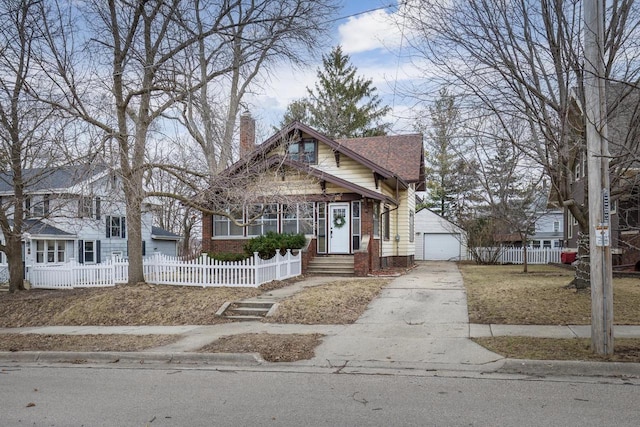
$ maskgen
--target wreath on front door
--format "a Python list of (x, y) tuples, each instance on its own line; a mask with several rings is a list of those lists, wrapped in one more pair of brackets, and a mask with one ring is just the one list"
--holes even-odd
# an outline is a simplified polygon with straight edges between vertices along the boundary
[(339, 229), (343, 227), (345, 225), (346, 221), (344, 216), (342, 215), (335, 215), (333, 221), (333, 225), (334, 227)]

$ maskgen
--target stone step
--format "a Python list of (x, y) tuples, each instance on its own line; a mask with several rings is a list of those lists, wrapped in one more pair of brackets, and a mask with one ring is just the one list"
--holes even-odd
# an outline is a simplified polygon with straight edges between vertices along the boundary
[(313, 268), (309, 267), (307, 270), (307, 274), (337, 275), (346, 276), (351, 276), (355, 275), (355, 271), (353, 267), (347, 268), (329, 268), (325, 267), (321, 268)]
[(216, 313), (216, 316), (234, 320), (254, 321), (259, 320), (267, 316), (273, 315), (278, 304), (274, 301), (230, 301), (224, 303)]
[(265, 316), (262, 316), (242, 315), (225, 315), (224, 318), (241, 321), (258, 321), (262, 320)]
[(342, 276), (355, 276), (354, 263), (354, 257), (351, 255), (330, 255), (328, 256), (318, 256), (311, 260), (308, 266), (307, 271), (308, 274), (316, 274)]

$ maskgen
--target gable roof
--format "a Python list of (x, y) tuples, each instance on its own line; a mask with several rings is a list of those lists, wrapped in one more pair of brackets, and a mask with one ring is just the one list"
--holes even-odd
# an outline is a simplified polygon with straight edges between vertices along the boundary
[(49, 236), (64, 237), (73, 238), (76, 236), (74, 234), (66, 232), (57, 228), (53, 226), (36, 219), (25, 219), (24, 222), (23, 231), (29, 233), (33, 235), (42, 236)]
[(424, 155), (421, 135), (419, 134), (333, 140), (312, 128), (297, 121), (293, 121), (261, 144), (246, 158), (240, 160), (228, 169), (232, 174), (242, 166), (268, 153), (297, 131), (306, 134), (327, 145), (337, 153), (341, 153), (367, 167), (383, 178), (395, 178), (403, 187), (407, 188), (409, 183), (418, 183), (418, 189), (423, 185), (420, 180), (424, 181)]
[(415, 183), (420, 181), (424, 181), (424, 161), (423, 138), (421, 134), (410, 134), (406, 135), (384, 136), (344, 139), (339, 139), (335, 141), (363, 157), (371, 159), (375, 159), (375, 162), (385, 169), (390, 171), (409, 183)]
[(151, 230), (152, 239), (163, 240), (180, 240), (180, 236), (176, 234), (157, 226), (152, 226), (152, 232)]
[[(107, 168), (103, 166), (99, 166), (87, 164), (78, 165), (42, 168), (35, 168), (23, 169), (22, 174), (26, 192), (33, 192), (57, 189), (62, 189), (70, 187), (104, 172)], [(0, 192), (13, 193), (13, 173), (10, 171), (2, 171), (0, 174)]]
[(372, 199), (391, 203), (396, 205), (399, 203), (394, 198), (387, 196), (382, 193), (376, 192), (336, 176), (325, 171), (313, 168), (304, 163), (292, 160), (278, 155), (274, 155), (269, 158), (268, 163), (268, 167), (278, 164), (285, 165), (304, 172), (320, 181), (325, 181), (347, 189), (348, 189)]

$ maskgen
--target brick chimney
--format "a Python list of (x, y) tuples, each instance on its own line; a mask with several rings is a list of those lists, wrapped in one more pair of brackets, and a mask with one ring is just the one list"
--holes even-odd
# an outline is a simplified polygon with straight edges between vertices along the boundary
[(241, 159), (245, 157), (255, 149), (255, 119), (253, 119), (249, 111), (245, 110), (241, 115), (240, 120), (240, 137), (239, 156)]

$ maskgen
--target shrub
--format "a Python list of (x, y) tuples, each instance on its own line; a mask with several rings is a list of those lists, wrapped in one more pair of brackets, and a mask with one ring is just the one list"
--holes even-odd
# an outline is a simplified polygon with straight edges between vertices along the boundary
[(248, 255), (244, 254), (223, 252), (215, 253), (209, 252), (208, 255), (209, 257), (222, 262), (233, 262), (242, 261), (246, 259)]
[(282, 254), (286, 253), (286, 249), (299, 249), (305, 246), (306, 240), (304, 234), (290, 234), (286, 233), (280, 234), (273, 232), (268, 232), (267, 234), (257, 237), (251, 239), (245, 244), (244, 249), (245, 253), (249, 256), (253, 255), (254, 252), (258, 252), (259, 256), (263, 259), (271, 259), (275, 254), (277, 250)]

